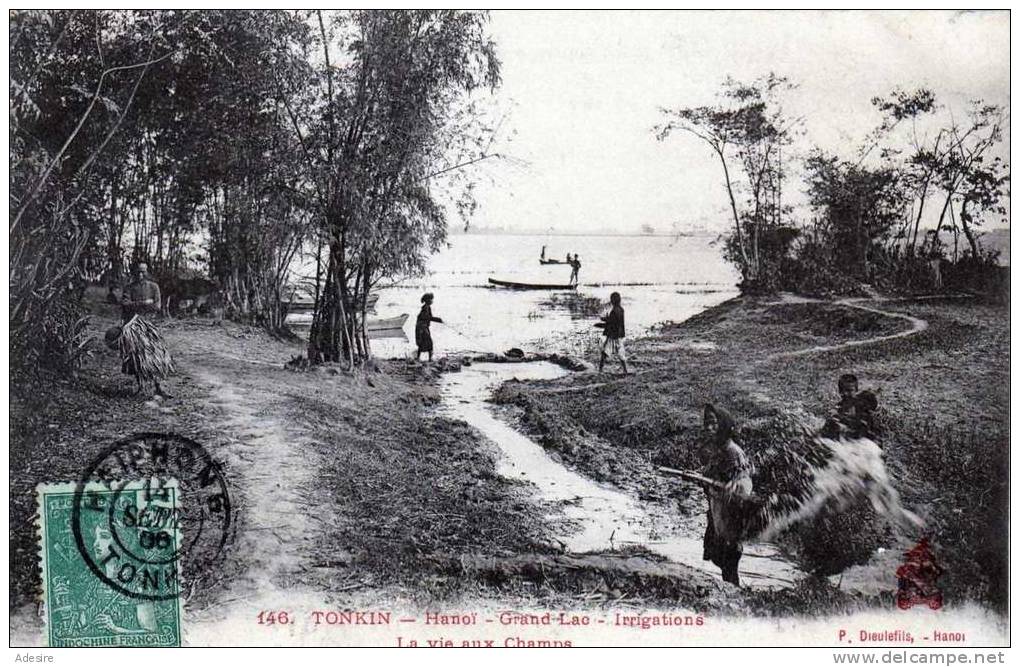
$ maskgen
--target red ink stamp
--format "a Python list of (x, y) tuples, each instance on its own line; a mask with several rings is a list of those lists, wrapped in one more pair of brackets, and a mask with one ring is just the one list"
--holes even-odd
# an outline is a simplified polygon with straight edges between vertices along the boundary
[(925, 604), (935, 611), (943, 606), (943, 595), (935, 583), (942, 573), (942, 568), (937, 564), (929, 543), (927, 537), (923, 537), (916, 546), (904, 553), (904, 563), (897, 568), (898, 586), (896, 599), (898, 608), (906, 610), (917, 604)]

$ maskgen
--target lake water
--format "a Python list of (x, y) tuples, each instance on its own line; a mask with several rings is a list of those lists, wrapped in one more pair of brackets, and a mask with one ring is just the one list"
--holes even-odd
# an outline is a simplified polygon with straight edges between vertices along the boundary
[[(600, 312), (607, 312), (610, 292), (619, 291), (623, 299), (628, 337), (638, 336), (662, 321), (681, 321), (737, 294), (738, 273), (722, 259), (721, 248), (714, 244), (714, 237), (590, 236), (467, 234), (451, 236), (447, 247), (431, 259), (427, 275), (379, 290), (377, 315), (384, 318), (408, 313), (404, 339), (373, 339), (373, 352), (379, 357), (411, 357), (414, 353), (414, 322), (423, 292), (434, 292), (433, 314), (446, 323), (431, 325), (436, 355), (476, 352), (502, 352), (514, 346), (527, 351), (574, 353), (601, 334), (594, 326)], [(539, 258), (543, 244), (548, 258), (564, 258), (567, 252), (579, 254), (582, 263), (578, 291), (519, 291), (489, 286), (488, 277), (520, 282), (566, 284), (571, 273), (568, 265), (540, 265)]]

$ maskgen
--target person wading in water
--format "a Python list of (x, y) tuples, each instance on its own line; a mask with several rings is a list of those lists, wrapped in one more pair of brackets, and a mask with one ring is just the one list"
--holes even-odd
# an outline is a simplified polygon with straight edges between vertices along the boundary
[(707, 403), (704, 409), (703, 427), (706, 446), (703, 452), (706, 463), (703, 469), (704, 475), (721, 483), (721, 487), (705, 485), (708, 502), (707, 528), (704, 538), (704, 560), (709, 560), (722, 569), (722, 579), (739, 587), (738, 564), (742, 554), (742, 541), (747, 515), (746, 503), (753, 490), (749, 463), (743, 451), (734, 440), (735, 423), (728, 411)]
[(428, 353), (428, 361), (432, 362), (433, 348), (433, 343), (430, 331), (430, 323), (433, 322), (443, 323), (442, 319), (432, 315), (431, 307), (434, 297), (433, 293), (426, 293), (421, 298), (422, 306), (416, 320), (415, 334), (417, 347), (416, 356), (416, 361), (419, 360), (422, 353)]

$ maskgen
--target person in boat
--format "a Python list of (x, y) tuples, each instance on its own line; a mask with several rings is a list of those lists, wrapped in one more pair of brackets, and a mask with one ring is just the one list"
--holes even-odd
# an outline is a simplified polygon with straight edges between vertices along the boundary
[(570, 277), (570, 285), (577, 285), (578, 281), (579, 272), (581, 265), (579, 255), (575, 254), (572, 261), (568, 262), (571, 264), (572, 269)]
[(702, 471), (705, 476), (720, 482), (722, 486), (704, 485), (708, 501), (707, 524), (704, 539), (703, 559), (710, 561), (721, 569), (723, 581), (739, 586), (738, 564), (742, 555), (742, 544), (748, 512), (747, 499), (751, 496), (753, 489), (748, 459), (735, 439), (736, 424), (729, 411), (711, 404), (705, 404), (703, 416), (703, 435), (706, 443), (702, 453), (705, 462)]
[(565, 263), (573, 265), (572, 264), (572, 255), (569, 253), (567, 253)]
[(621, 305), (621, 295), (617, 292), (613, 292), (610, 297), (611, 308), (608, 314), (602, 318), (602, 326), (604, 335), (598, 367), (600, 374), (603, 370), (604, 364), (609, 354), (614, 355), (621, 363), (625, 374), (629, 372), (627, 365), (626, 356), (623, 340), (625, 335), (624, 310)]
[(544, 246), (543, 244), (540, 257), (541, 260), (545, 260), (546, 248), (545, 244)]
[(442, 319), (432, 315), (431, 307), (435, 296), (431, 293), (426, 293), (421, 298), (422, 306), (417, 317), (415, 332), (417, 349), (416, 354), (416, 360), (419, 360), (422, 353), (427, 353), (428, 357), (428, 361), (432, 361), (433, 351), (433, 343), (430, 331), (430, 324), (433, 322), (443, 323)]

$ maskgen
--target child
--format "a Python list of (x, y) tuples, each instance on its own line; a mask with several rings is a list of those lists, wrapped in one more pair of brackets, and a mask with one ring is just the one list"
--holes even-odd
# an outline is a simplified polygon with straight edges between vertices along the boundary
[(601, 374), (606, 358), (610, 352), (620, 360), (625, 374), (629, 372), (627, 367), (626, 354), (623, 341), (625, 335), (624, 318), (624, 310), (621, 305), (621, 295), (617, 292), (613, 292), (610, 297), (612, 307), (609, 313), (603, 318), (601, 324), (604, 329), (605, 338), (602, 344), (599, 365), (599, 370)]
[(876, 394), (869, 390), (859, 391), (859, 380), (854, 374), (846, 373), (839, 377), (837, 386), (840, 397), (835, 414), (828, 419), (823, 429), (822, 434), (828, 437), (839, 437), (843, 435), (854, 438), (863, 437), (873, 438), (874, 434), (874, 418), (873, 414), (878, 404)]

